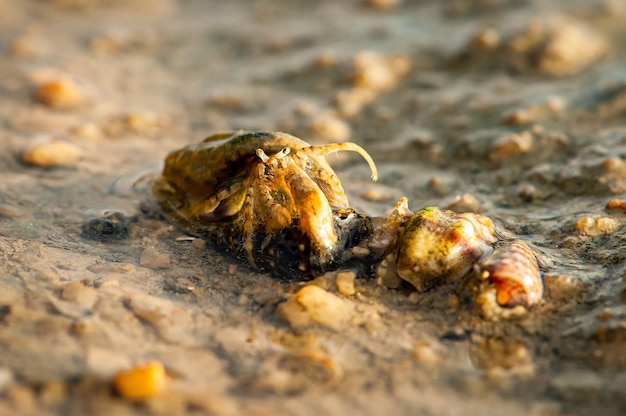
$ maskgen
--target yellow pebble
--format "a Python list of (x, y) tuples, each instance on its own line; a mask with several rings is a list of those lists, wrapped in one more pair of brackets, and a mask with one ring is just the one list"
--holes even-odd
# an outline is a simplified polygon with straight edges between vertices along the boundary
[(41, 103), (50, 107), (60, 109), (71, 109), (79, 106), (85, 101), (82, 93), (75, 83), (65, 79), (55, 79), (43, 83), (39, 85), (35, 92), (35, 99)]
[(344, 295), (350, 296), (356, 294), (355, 281), (356, 275), (354, 271), (346, 271), (344, 272), (339, 272), (336, 277), (336, 285), (339, 292)]
[(54, 139), (46, 143), (37, 144), (27, 149), (22, 153), (21, 158), (23, 162), (30, 165), (42, 167), (63, 166), (71, 166), (80, 158), (80, 151), (78, 147), (68, 142), (56, 139)]
[(123, 397), (135, 401), (141, 401), (157, 395), (164, 390), (166, 382), (165, 370), (163, 366), (160, 362), (153, 361), (118, 373), (113, 382), (115, 390)]

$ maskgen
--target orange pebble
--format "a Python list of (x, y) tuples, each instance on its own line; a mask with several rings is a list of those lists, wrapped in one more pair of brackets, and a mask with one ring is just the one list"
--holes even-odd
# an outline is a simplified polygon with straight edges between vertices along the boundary
[(69, 109), (77, 107), (83, 103), (83, 94), (73, 82), (63, 79), (56, 79), (40, 84), (35, 93), (35, 99), (41, 103), (50, 107), (60, 109)]
[(160, 362), (152, 361), (140, 366), (135, 367), (125, 371), (119, 372), (113, 381), (113, 385), (116, 391), (123, 397), (131, 400), (138, 401), (144, 400), (157, 395), (164, 390), (166, 382), (165, 370), (163, 366)]
[(626, 211), (626, 201), (622, 199), (611, 199), (611, 200), (607, 202), (606, 207), (607, 210), (615, 210)]

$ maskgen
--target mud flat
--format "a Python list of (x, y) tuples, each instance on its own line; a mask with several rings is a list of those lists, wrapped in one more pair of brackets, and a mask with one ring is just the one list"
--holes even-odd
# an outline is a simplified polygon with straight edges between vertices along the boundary
[[(624, 414), (626, 410), (626, 107), (626, 2), (618, 0), (586, 1), (348, 1), (340, 2), (153, 0), (0, 0), (0, 237), (0, 414), (155, 414), (312, 414), (553, 415)], [(491, 320), (452, 283), (419, 293), (405, 281), (362, 278), (349, 271), (326, 274), (308, 283), (281, 283), (171, 225), (160, 216), (140, 178), (157, 174), (167, 153), (215, 133), (239, 129), (284, 131), (316, 144), (353, 140), (370, 152), (379, 169), (379, 181), (372, 184), (367, 166), (350, 154), (328, 155), (354, 208), (371, 215), (384, 215), (404, 195), (413, 211), (428, 205), (489, 216), (503, 237), (521, 239), (539, 255), (545, 288), (543, 300), (525, 313)]]

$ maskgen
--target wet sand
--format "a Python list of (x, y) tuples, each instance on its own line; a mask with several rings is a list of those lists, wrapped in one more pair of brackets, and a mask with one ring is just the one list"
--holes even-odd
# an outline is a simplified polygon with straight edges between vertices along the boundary
[[(299, 414), (380, 413), (450, 415), (617, 415), (626, 412), (626, 282), (624, 242), (626, 238), (626, 3), (622, 1), (404, 1), (290, 2), (286, 1), (60, 0), (0, 1), (0, 239), (0, 414)], [(303, 284), (283, 284), (163, 220), (150, 197), (145, 179), (157, 174), (167, 153), (219, 131), (240, 130), (284, 131), (316, 144), (350, 140), (362, 145), (377, 162), (380, 181), (372, 183), (367, 165), (351, 154), (329, 155), (354, 208), (370, 215), (384, 215), (404, 195), (413, 211), (428, 205), (483, 214), (494, 220), (503, 236), (522, 239), (537, 252), (544, 271), (545, 299), (517, 318), (485, 319), (478, 307), (449, 284), (420, 294), (407, 283), (358, 278), (354, 282), (333, 272), (313, 282), (337, 299), (341, 316), (318, 324), (294, 325), (280, 309)], [(137, 404), (112, 391), (111, 380), (118, 372), (149, 361), (163, 362), (168, 379), (165, 391)]]

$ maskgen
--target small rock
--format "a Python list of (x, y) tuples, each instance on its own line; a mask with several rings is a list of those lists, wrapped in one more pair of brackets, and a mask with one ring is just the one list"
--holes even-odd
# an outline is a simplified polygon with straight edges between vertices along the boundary
[(113, 385), (116, 391), (124, 398), (134, 401), (142, 401), (148, 399), (157, 395), (164, 391), (167, 383), (166, 373), (163, 365), (159, 362), (154, 361), (143, 365), (135, 367), (119, 373), (113, 380)]
[(337, 62), (336, 56), (333, 52), (329, 51), (321, 51), (315, 59), (315, 66), (320, 69), (327, 69), (333, 67)]
[(83, 139), (100, 139), (103, 135), (103, 133), (99, 126), (91, 122), (87, 122), (82, 124), (75, 126), (71, 128), (70, 133), (74, 136)]
[(598, 32), (582, 23), (573, 20), (560, 18), (532, 20), (523, 31), (512, 38), (508, 44), (509, 62), (515, 69), (559, 77), (578, 74), (597, 61), (605, 55), (609, 48), (607, 40)]
[(516, 134), (512, 134), (501, 138), (495, 141), (487, 156), (488, 160), (493, 161), (501, 161), (516, 155), (524, 154), (529, 152), (533, 146), (534, 142), (533, 135), (527, 131)]
[(369, 201), (381, 202), (395, 200), (399, 199), (400, 195), (397, 189), (392, 188), (384, 185), (376, 184), (368, 184), (367, 189), (360, 196)]
[(378, 11), (389, 11), (395, 8), (400, 4), (401, 0), (364, 0), (367, 6), (374, 9)]
[(310, 121), (308, 128), (311, 135), (322, 140), (333, 142), (342, 142), (348, 140), (351, 135), (351, 129), (349, 124), (332, 114), (324, 113), (316, 116)]
[(480, 203), (476, 197), (470, 194), (465, 194), (461, 196), (457, 195), (454, 200), (447, 205), (446, 209), (454, 211), (458, 213), (470, 212), (479, 213), (483, 210)]
[(412, 355), (413, 359), (420, 364), (433, 366), (438, 364), (441, 360), (441, 356), (430, 342), (426, 341), (418, 341), (414, 343)]
[(90, 309), (94, 306), (98, 299), (98, 293), (94, 288), (86, 286), (80, 282), (74, 281), (65, 285), (61, 294), (61, 299), (75, 303), (83, 309)]
[(206, 247), (206, 241), (200, 238), (195, 238), (191, 243), (191, 244), (194, 248), (201, 249), (205, 249)]
[(471, 48), (477, 51), (491, 51), (497, 49), (500, 44), (500, 35), (497, 31), (492, 28), (483, 28), (473, 35), (470, 41), (470, 48)]
[(353, 309), (351, 305), (344, 300), (334, 295), (315, 285), (307, 285), (294, 294), (290, 299), (279, 305), (276, 311), (278, 317), (288, 322), (293, 328), (298, 329), (305, 328), (316, 324), (337, 330), (345, 326), (349, 321), (353, 314)]
[(170, 257), (168, 254), (162, 253), (151, 247), (147, 247), (142, 253), (140, 259), (140, 264), (145, 267), (152, 269), (166, 269), (170, 267)]
[(583, 235), (590, 236), (597, 236), (609, 234), (615, 231), (619, 226), (619, 222), (612, 218), (608, 217), (601, 217), (596, 219), (589, 216), (584, 216), (577, 221), (575, 225), (576, 229)]
[(179, 308), (173, 301), (140, 293), (130, 297), (130, 309), (136, 317), (153, 326), (159, 336), (166, 341), (178, 345), (193, 345), (197, 342), (194, 333), (194, 319), (192, 315), (189, 311)]
[(65, 166), (71, 166), (77, 161), (80, 156), (80, 150), (73, 144), (58, 139), (54, 139), (46, 143), (38, 144), (24, 151), (21, 156), (22, 161), (27, 164), (40, 167)]
[(377, 95), (375, 91), (365, 88), (357, 87), (339, 91), (335, 96), (335, 103), (340, 114), (345, 117), (350, 117), (358, 114), (361, 110), (375, 99)]
[(65, 110), (75, 108), (84, 103), (84, 95), (76, 84), (68, 79), (62, 78), (57, 78), (42, 82), (37, 88), (34, 95), (35, 100), (47, 106), (57, 109), (61, 109)]
[(352, 60), (352, 84), (356, 87), (364, 88), (375, 91), (386, 91), (392, 89), (403, 75), (407, 73), (411, 65), (409, 58), (401, 55), (385, 55), (370, 51), (363, 51), (356, 54)]
[(356, 294), (355, 284), (355, 280), (356, 276), (355, 272), (351, 271), (345, 271), (337, 273), (335, 283), (339, 292), (344, 295), (350, 296)]
[(611, 200), (607, 202), (605, 209), (608, 210), (614, 210), (624, 212), (626, 212), (626, 200), (615, 198), (617, 199), (611, 199)]
[(120, 240), (128, 237), (128, 227), (130, 224), (131, 219), (122, 212), (113, 211), (115, 212), (106, 213), (103, 217), (91, 219), (82, 226), (82, 237), (96, 240), (107, 241)]

